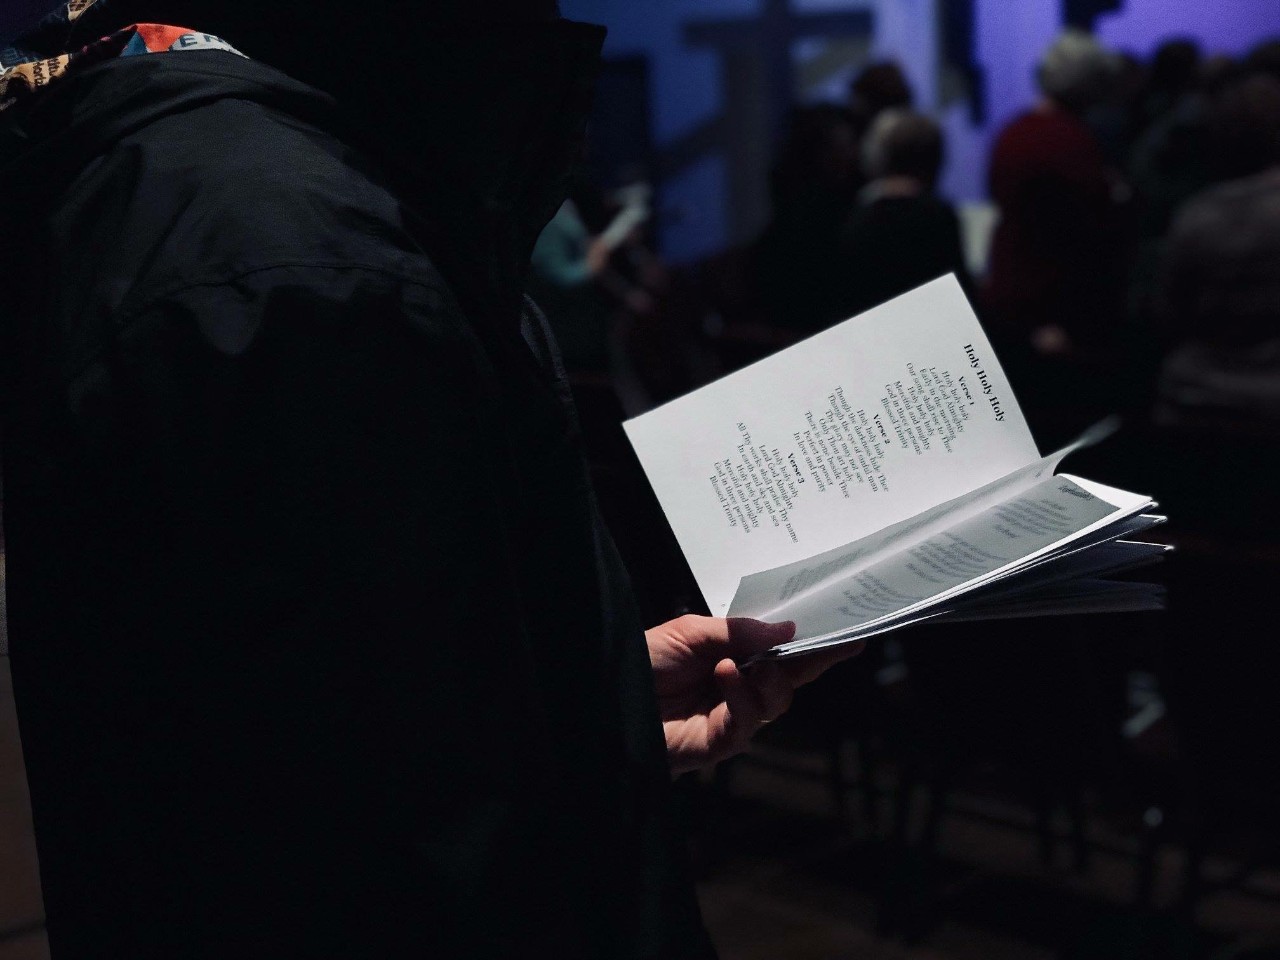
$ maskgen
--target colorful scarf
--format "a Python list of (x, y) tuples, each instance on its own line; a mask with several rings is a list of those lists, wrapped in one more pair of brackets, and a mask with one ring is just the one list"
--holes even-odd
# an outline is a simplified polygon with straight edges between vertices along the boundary
[[(155, 53), (216, 49), (245, 56), (220, 38), (183, 27), (153, 24), (134, 24), (112, 33), (88, 44), (78, 50), (42, 59), (33, 59), (11, 66), (0, 74), (0, 112), (66, 75), (108, 59)], [(60, 19), (72, 24), (100, 0), (71, 0), (54, 14)]]

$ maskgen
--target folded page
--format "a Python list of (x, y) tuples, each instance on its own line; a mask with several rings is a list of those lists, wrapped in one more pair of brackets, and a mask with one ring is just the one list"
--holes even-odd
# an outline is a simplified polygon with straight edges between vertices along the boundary
[(1163, 585), (1091, 580), (1073, 582), (1009, 603), (964, 605), (942, 613), (930, 622), (949, 623), (974, 621), (1106, 613), (1152, 612), (1165, 609), (1166, 591)]
[(1053, 556), (1018, 569), (1011, 575), (963, 595), (960, 602), (967, 606), (988, 603), (1012, 602), (1025, 594), (1070, 581), (1110, 576), (1133, 571), (1161, 562), (1173, 548), (1168, 545), (1116, 540)]
[(945, 603), (959, 594), (986, 584), (1128, 517), (1137, 515), (1150, 504), (1149, 498), (1065, 475), (1049, 478), (1017, 497), (1001, 503), (914, 546), (884, 558), (862, 572), (784, 609), (788, 618), (797, 622), (797, 639), (779, 649), (796, 649), (806, 644), (847, 635), (868, 626)]

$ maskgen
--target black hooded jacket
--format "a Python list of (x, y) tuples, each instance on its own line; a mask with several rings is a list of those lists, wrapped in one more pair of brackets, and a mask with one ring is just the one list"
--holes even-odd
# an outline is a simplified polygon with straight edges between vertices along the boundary
[(559, 203), (582, 85), (580, 55), (600, 45), (592, 30), (560, 24), (525, 44), (526, 84), (465, 83), (517, 48), (477, 36), (424, 39), (423, 61), (440, 79), (414, 107), (412, 151), (371, 139), (326, 96), (258, 62), (216, 50), (115, 59), (64, 79), (0, 116), (0, 242), (4, 249), (3, 365), (4, 501), (12, 667), (31, 788), (53, 958), (220, 957), (702, 957), (708, 954), (669, 805), (667, 768), (640, 626), (623, 572), (595, 509), (566, 392), (534, 310), (520, 305), (522, 270), (535, 235)]

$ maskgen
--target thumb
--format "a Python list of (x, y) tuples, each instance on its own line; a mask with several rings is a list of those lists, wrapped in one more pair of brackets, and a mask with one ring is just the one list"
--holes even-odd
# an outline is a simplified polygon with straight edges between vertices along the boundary
[(796, 625), (792, 620), (770, 623), (745, 617), (730, 617), (727, 622), (730, 649), (739, 661), (745, 661), (773, 647), (791, 640), (795, 637)]

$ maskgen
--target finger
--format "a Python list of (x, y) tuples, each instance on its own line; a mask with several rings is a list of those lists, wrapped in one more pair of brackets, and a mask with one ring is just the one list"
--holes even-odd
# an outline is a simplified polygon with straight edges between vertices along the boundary
[(654, 629), (668, 631), (671, 636), (690, 649), (704, 655), (708, 654), (720, 659), (727, 655), (730, 637), (728, 622), (723, 618), (689, 614), (685, 614)]
[(815, 680), (833, 666), (859, 655), (866, 649), (867, 640), (860, 640), (853, 643), (840, 645), (776, 664), (786, 669), (793, 688), (802, 686)]
[(760, 702), (756, 694), (733, 660), (727, 658), (716, 664), (714, 675), (724, 701), (709, 716), (708, 744), (716, 760), (730, 756), (742, 750), (752, 735), (766, 718), (762, 715)]
[(764, 663), (757, 668), (753, 668), (745, 677), (747, 683), (752, 689), (758, 702), (761, 716), (761, 722), (766, 723), (777, 719), (789, 709), (793, 698), (795, 685), (789, 673), (782, 664)]
[(731, 656), (739, 662), (744, 662), (759, 653), (792, 639), (795, 634), (795, 624), (790, 621), (771, 623), (743, 617), (723, 618), (687, 614), (647, 632), (666, 630), (671, 637), (699, 655), (720, 658)]
[(740, 663), (775, 646), (790, 641), (795, 636), (796, 624), (791, 621), (785, 621), (770, 623), (750, 618), (732, 617), (726, 619), (729, 651)]

